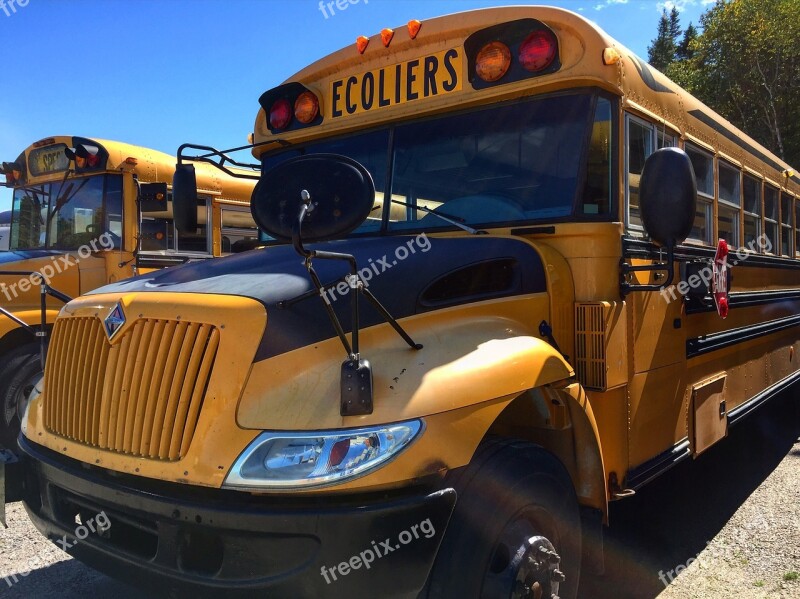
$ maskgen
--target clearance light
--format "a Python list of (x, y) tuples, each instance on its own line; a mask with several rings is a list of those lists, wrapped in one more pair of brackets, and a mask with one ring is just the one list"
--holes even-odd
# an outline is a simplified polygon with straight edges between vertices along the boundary
[(385, 47), (389, 47), (394, 35), (394, 29), (386, 28), (381, 31), (381, 36), (382, 42)]
[(300, 95), (295, 102), (294, 109), (294, 115), (297, 120), (304, 124), (310, 124), (316, 119), (319, 114), (319, 102), (317, 97), (313, 92), (307, 91), (300, 94)]
[(416, 38), (421, 28), (421, 22), (417, 20), (411, 20), (407, 23), (409, 35), (412, 40)]
[(129, 165), (134, 166), (138, 165), (138, 161), (136, 158), (132, 157), (128, 157), (127, 159), (126, 157), (125, 163)]
[(603, 64), (609, 66), (617, 64), (621, 60), (621, 56), (618, 50), (612, 47), (606, 47), (603, 52)]
[(546, 68), (551, 65), (556, 55), (556, 41), (552, 33), (542, 30), (532, 32), (524, 41), (520, 46), (519, 55), (519, 62), (528, 72), (537, 72)]
[(370, 41), (368, 37), (364, 36), (359, 36), (357, 39), (357, 49), (360, 54), (364, 54), (364, 53), (368, 46)]
[(364, 428), (314, 432), (265, 432), (255, 439), (239, 457), (226, 478), (223, 487), (231, 489), (295, 489), (334, 484), (363, 475), (379, 467), (395, 457), (408, 447), (424, 428), (421, 421), (415, 420), (396, 424)]
[(49, 137), (36, 142), (33, 145), (34, 148), (37, 148), (46, 146), (51, 145), (55, 143), (55, 139), (53, 137)]
[(269, 119), (270, 127), (275, 130), (281, 130), (286, 128), (290, 123), (292, 119), (292, 109), (288, 100), (284, 98), (275, 101), (270, 110)]
[(494, 41), (487, 44), (480, 50), (476, 58), (476, 73), (484, 82), (495, 82), (504, 76), (510, 67), (511, 63), (511, 53), (507, 45), (501, 42)]

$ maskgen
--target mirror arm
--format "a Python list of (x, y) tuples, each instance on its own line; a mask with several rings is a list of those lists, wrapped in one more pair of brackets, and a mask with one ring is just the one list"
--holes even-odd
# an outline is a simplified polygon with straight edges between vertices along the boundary
[[(260, 173), (248, 174), (238, 173), (226, 167), (226, 164), (241, 168), (258, 170), (261, 165), (241, 162), (229, 157), (225, 152), (237, 151), (256, 146), (244, 146), (240, 148), (234, 148), (230, 150), (221, 151), (209, 146), (190, 144), (184, 144), (179, 147), (177, 154), (178, 165), (184, 162), (201, 162), (209, 164), (220, 170), (231, 177), (243, 179), (256, 180), (260, 179)], [(188, 156), (183, 153), (187, 149), (206, 151), (208, 153), (197, 156)], [(212, 160), (215, 156), (218, 160)]]
[[(655, 264), (636, 266), (631, 265), (622, 260), (620, 266), (620, 294), (624, 299), (630, 292), (645, 292), (660, 291), (672, 282), (674, 275), (674, 247), (668, 245), (666, 262), (659, 262)], [(634, 272), (665, 272), (666, 275), (664, 284), (632, 284), (628, 282), (628, 275)]]

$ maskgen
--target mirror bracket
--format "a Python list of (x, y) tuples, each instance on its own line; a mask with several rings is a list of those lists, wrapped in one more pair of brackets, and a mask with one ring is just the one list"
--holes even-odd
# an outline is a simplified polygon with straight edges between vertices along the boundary
[[(373, 413), (373, 382), (371, 366), (367, 360), (361, 359), (359, 351), (359, 335), (360, 325), (359, 298), (362, 294), (394, 329), (412, 349), (419, 350), (424, 346), (415, 342), (372, 293), (365, 286), (358, 273), (358, 266), (354, 256), (342, 253), (307, 249), (302, 243), (302, 228), (305, 218), (314, 211), (315, 207), (309, 192), (304, 189), (300, 195), (302, 200), (298, 216), (292, 231), (292, 243), (295, 250), (304, 260), (304, 264), (324, 306), (330, 320), (349, 358), (342, 364), (340, 415), (345, 416), (364, 415)], [(351, 290), (352, 330), (351, 336), (352, 342), (348, 339), (339, 319), (324, 292), (325, 288), (313, 266), (313, 259), (347, 261), (351, 270), (345, 279)]]
[[(628, 264), (623, 258), (620, 263), (620, 294), (622, 298), (633, 292), (659, 292), (667, 286), (671, 284), (674, 278), (674, 247), (671, 245), (666, 248), (667, 252), (666, 260), (658, 262), (654, 264), (635, 266)], [(664, 278), (664, 282), (660, 284), (633, 284), (628, 281), (630, 274), (639, 272), (654, 272), (658, 278), (658, 273), (663, 273)]]

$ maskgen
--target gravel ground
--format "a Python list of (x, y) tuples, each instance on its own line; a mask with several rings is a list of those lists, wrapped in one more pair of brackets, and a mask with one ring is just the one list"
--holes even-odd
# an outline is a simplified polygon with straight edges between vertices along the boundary
[[(728, 599), (736, 596), (751, 599), (800, 599), (800, 500), (800, 390), (797, 397), (785, 395), (734, 429), (728, 439), (696, 460), (683, 462), (629, 499), (612, 504), (610, 531), (606, 538), (606, 575), (601, 577), (585, 573), (581, 585), (581, 599)], [(0, 597), (25, 599), (55, 596), (65, 599), (92, 597), (113, 597), (117, 599), (145, 599), (146, 595), (102, 575), (77, 562), (42, 537), (30, 523), (20, 503), (7, 507), (9, 529), (0, 532)]]

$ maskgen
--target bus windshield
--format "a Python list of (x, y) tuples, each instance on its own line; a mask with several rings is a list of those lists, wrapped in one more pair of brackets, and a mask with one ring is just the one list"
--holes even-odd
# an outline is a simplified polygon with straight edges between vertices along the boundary
[(16, 188), (14, 191), (10, 243), (10, 250), (38, 249), (77, 250), (108, 231), (114, 243), (118, 248), (122, 232), (122, 178), (118, 175), (95, 175), (87, 177), (68, 179), (63, 182), (59, 181)]
[(344, 154), (363, 163), (374, 177), (377, 191), (375, 214), (355, 232), (362, 233), (381, 228), (380, 208), (387, 194), (386, 174), (390, 172), (391, 208), (383, 228), (390, 230), (452, 228), (454, 221), (473, 226), (610, 216), (611, 120), (610, 102), (592, 93), (574, 93), (523, 100), (500, 106), (394, 126), (391, 138), (389, 128), (331, 141), (322, 141), (278, 152), (264, 157), (264, 173), (287, 158), (302, 154), (328, 152)]

